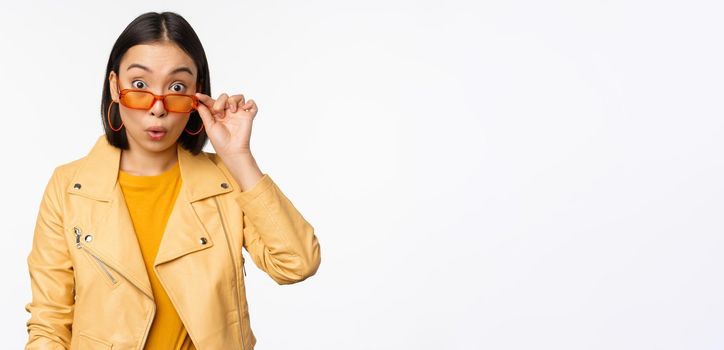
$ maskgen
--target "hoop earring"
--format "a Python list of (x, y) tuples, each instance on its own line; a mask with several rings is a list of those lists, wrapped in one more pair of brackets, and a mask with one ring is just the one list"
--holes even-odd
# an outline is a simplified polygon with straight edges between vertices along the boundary
[(116, 130), (112, 125), (110, 117), (110, 111), (112, 106), (115, 101), (113, 101), (109, 104), (107, 116), (108, 122), (109, 127), (115, 132), (119, 131), (123, 126), (124, 125), (123, 122), (121, 124)]
[(187, 133), (191, 135), (195, 135), (201, 132), (204, 127), (203, 122), (202, 120), (201, 126), (198, 131), (194, 132), (193, 133), (189, 131), (186, 128), (183, 130)]

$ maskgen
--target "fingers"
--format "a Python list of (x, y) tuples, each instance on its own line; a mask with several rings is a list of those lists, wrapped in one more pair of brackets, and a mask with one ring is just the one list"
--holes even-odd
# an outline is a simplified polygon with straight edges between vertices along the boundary
[(230, 96), (227, 102), (226, 107), (228, 109), (232, 112), (236, 112), (237, 108), (238, 109), (239, 105), (244, 103), (244, 96), (243, 94), (240, 94), (236, 95)]
[(213, 104), (212, 108), (211, 109), (213, 115), (219, 118), (223, 118), (225, 115), (225, 108), (227, 101), (229, 98), (228, 94), (224, 93), (222, 93), (219, 97)]
[(225, 114), (225, 110), (230, 110), (231, 112), (235, 112), (239, 109), (241, 109), (255, 113), (258, 109), (254, 100), (250, 99), (246, 102), (244, 95), (240, 94), (229, 96), (225, 93), (221, 94), (217, 100), (215, 100), (209, 96), (201, 93), (196, 93), (195, 95), (199, 100), (207, 109), (211, 115), (222, 118)]
[(249, 99), (241, 108), (244, 110), (249, 112), (253, 114), (254, 115), (257, 113), (258, 109), (256, 103), (253, 99)]
[(199, 100), (202, 104), (206, 105), (207, 108), (209, 108), (214, 105), (212, 104), (216, 101), (213, 99), (208, 95), (206, 95), (202, 93), (197, 92), (195, 95)]

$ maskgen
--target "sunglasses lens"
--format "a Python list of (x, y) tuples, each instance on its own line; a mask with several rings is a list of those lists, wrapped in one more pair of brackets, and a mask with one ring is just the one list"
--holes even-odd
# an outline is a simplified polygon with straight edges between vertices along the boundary
[(153, 99), (153, 95), (143, 92), (134, 92), (132, 91), (127, 93), (121, 98), (121, 102), (126, 106), (130, 108), (144, 109), (149, 108)]
[(172, 112), (186, 113), (194, 110), (194, 101), (191, 97), (187, 96), (182, 96), (170, 95), (166, 97), (166, 103), (169, 111)]
[(143, 92), (136, 92), (132, 91), (128, 92), (122, 96), (121, 101), (126, 107), (140, 109), (144, 109), (149, 108), (153, 99), (153, 95)]

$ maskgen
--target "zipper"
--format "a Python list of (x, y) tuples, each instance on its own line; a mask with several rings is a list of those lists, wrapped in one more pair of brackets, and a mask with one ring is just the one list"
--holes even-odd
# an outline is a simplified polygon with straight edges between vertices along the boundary
[[(87, 249), (83, 249), (84, 251), (92, 256), (98, 265), (114, 285), (118, 282), (116, 278), (112, 275), (105, 263), (103, 263), (101, 259), (91, 251)], [(80, 228), (76, 227), (75, 226), (74, 230), (76, 237), (76, 247), (79, 249), (84, 248), (80, 241), (81, 232)]]
[[(242, 350), (244, 349), (244, 341), (243, 337), (242, 326), (243, 316), (241, 312), (240, 301), (240, 286), (238, 282), (238, 278), (235, 266), (234, 265), (234, 276), (235, 288), (237, 293), (236, 302), (237, 311), (239, 316), (239, 323), (238, 321), (240, 339), (241, 339)], [(232, 262), (235, 265), (234, 250), (231, 245), (230, 237), (229, 237), (226, 226), (225, 221), (220, 209), (217, 197), (213, 197), (217, 208), (217, 211), (220, 217), (228, 248), (231, 256)], [(242, 265), (243, 268), (243, 262)]]
[[(105, 273), (111, 280), (115, 285), (117, 283), (117, 281), (108, 270), (106, 266), (101, 261), (99, 258), (91, 253), (91, 254), (95, 259), (98, 264)], [(85, 251), (88, 252), (90, 252), (86, 249)]]
[[(149, 333), (156, 311), (156, 306), (155, 301), (152, 305), (152, 312), (149, 321), (146, 326), (142, 340), (139, 344), (138, 350), (143, 349)], [(114, 284), (117, 283), (117, 279), (114, 277), (112, 275), (105, 264), (102, 260), (88, 249), (84, 249), (84, 251), (92, 256), (110, 279)], [(80, 237), (82, 232), (78, 226), (74, 226), (74, 230), (76, 242), (76, 246), (78, 249), (85, 248), (83, 244), (82, 245), (80, 241)], [(145, 293), (143, 294), (147, 295), (151, 299), (153, 298)]]

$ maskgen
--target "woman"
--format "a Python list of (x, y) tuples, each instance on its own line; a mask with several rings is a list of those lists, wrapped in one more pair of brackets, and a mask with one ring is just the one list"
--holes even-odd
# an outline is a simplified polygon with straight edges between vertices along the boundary
[[(258, 110), (256, 103), (241, 94), (211, 98), (209, 71), (203, 47), (191, 26), (178, 14), (165, 12), (143, 14), (130, 23), (115, 43), (108, 62), (102, 100), (102, 118), (105, 131), (86, 156), (56, 167), (45, 189), (38, 214), (31, 251), (27, 259), (31, 279), (32, 301), (24, 307), (31, 315), (27, 322), (29, 338), (25, 349), (254, 349), (256, 339), (251, 329), (245, 292), (243, 247), (257, 265), (279, 284), (297, 283), (315, 274), (320, 263), (320, 247), (313, 229), (271, 179), (260, 171), (249, 147), (252, 122)], [(208, 137), (217, 153), (201, 151)]]

